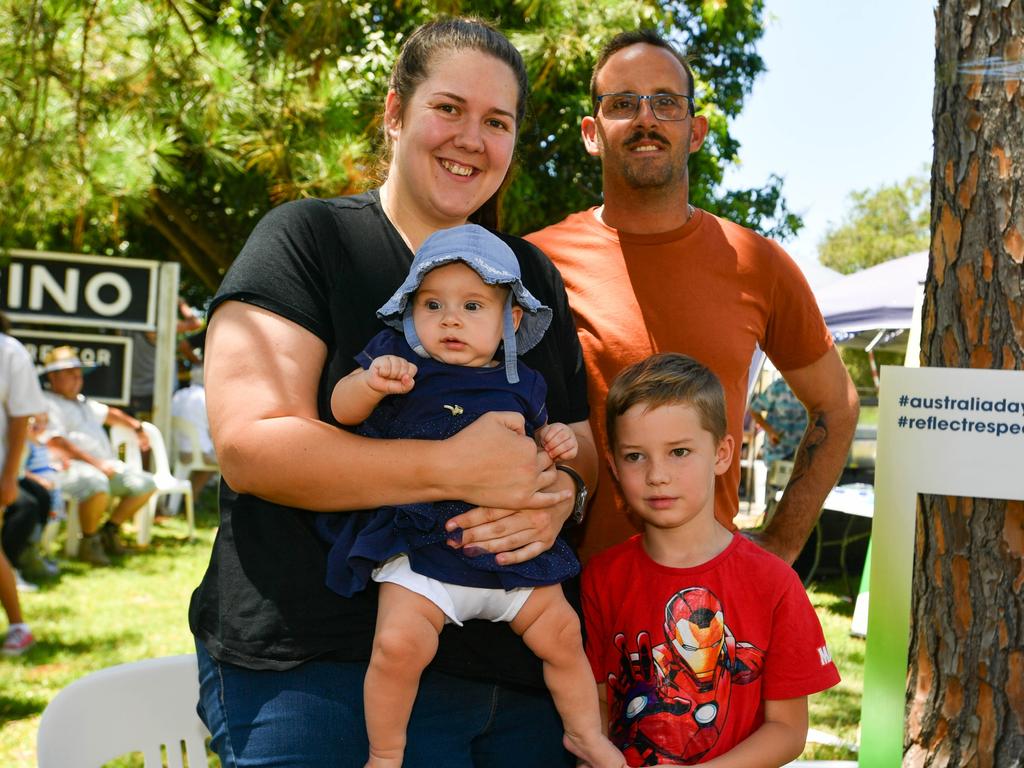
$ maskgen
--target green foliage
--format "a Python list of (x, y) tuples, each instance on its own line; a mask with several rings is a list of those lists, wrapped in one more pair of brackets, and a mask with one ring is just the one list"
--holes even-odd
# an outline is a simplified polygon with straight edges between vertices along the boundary
[[(822, 625), (829, 651), (840, 673), (841, 681), (836, 687), (808, 697), (810, 727), (835, 737), (842, 743), (834, 745), (808, 744), (800, 757), (804, 760), (833, 760), (856, 761), (857, 753), (853, 746), (859, 742), (859, 727), (864, 678), (865, 640), (850, 636), (853, 606), (840, 577), (824, 582), (816, 581), (807, 588), (808, 596)], [(852, 573), (851, 577), (855, 586), (858, 574)]]
[[(868, 354), (862, 349), (843, 345), (840, 349), (841, 357), (858, 391), (864, 395), (877, 396), (878, 388), (875, 384)], [(874, 354), (876, 370), (880, 370), (882, 366), (887, 365), (903, 366), (904, 354), (900, 352), (881, 350), (876, 350)]]
[(655, 27), (691, 50), (697, 75), (697, 97), (712, 125), (705, 147), (691, 162), (691, 195), (696, 204), (776, 236), (790, 235), (801, 225), (782, 200), (780, 179), (772, 177), (759, 189), (722, 189), (723, 169), (734, 160), (739, 145), (728, 131), (763, 64), (754, 47), (763, 32), (763, 0), (466, 0), (106, 0), (4, 0), (0, 8), (0, 179), (0, 245), (182, 261), (193, 292), (212, 290), (258, 218), (274, 204), (305, 196), (330, 196), (358, 191), (374, 183), (379, 117), (391, 64), (404, 37), (419, 24), (442, 13), (474, 14), (495, 21), (524, 53), (532, 83), (530, 115), (519, 144), (518, 171), (507, 195), (505, 225), (511, 232), (525, 233), (600, 201), (600, 165), (583, 151), (578, 123), (589, 110), (589, 71), (600, 45), (616, 32), (641, 26)]
[(927, 249), (930, 240), (929, 181), (923, 176), (912, 176), (903, 182), (882, 186), (875, 190), (863, 190), (850, 193), (851, 209), (840, 226), (830, 227), (819, 246), (819, 260), (823, 264), (845, 274), (851, 273), (891, 259)]

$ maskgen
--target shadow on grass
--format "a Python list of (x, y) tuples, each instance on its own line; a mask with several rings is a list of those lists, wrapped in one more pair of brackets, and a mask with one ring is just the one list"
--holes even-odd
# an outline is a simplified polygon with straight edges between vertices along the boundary
[(43, 700), (40, 704), (35, 701), (21, 698), (11, 698), (0, 694), (0, 729), (4, 728), (8, 723), (37, 715), (43, 711), (47, 702)]
[[(69, 640), (64, 637), (58, 642), (38, 639), (34, 646), (19, 659), (35, 667), (46, 667), (47, 665), (62, 666), (68, 659), (87, 654), (101, 658), (105, 656), (116, 657), (120, 649), (145, 639), (145, 635), (140, 631), (120, 629), (109, 633), (96, 633), (80, 636), (74, 640)], [(44, 620), (50, 618), (45, 611), (39, 611), (39, 617)]]
[(852, 618), (855, 605), (846, 592), (846, 588), (842, 579), (838, 577), (825, 580), (814, 580), (808, 588), (808, 594), (815, 606), (826, 609), (830, 613), (842, 617)]

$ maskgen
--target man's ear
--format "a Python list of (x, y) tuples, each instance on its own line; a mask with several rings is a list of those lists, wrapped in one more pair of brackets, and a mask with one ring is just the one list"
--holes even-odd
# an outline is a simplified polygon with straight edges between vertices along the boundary
[(722, 475), (728, 470), (731, 465), (734, 451), (734, 438), (730, 435), (726, 435), (719, 443), (716, 452), (716, 456), (714, 468), (715, 475)]
[(523, 316), (523, 308), (513, 303), (512, 310), (512, 317), (514, 329), (518, 330), (521, 321)]
[(581, 134), (587, 153), (596, 157), (600, 156), (601, 148), (596, 119), (592, 116), (588, 115), (583, 117), (581, 125)]
[(697, 115), (692, 119), (689, 152), (692, 153), (697, 152), (703, 144), (709, 131), (709, 124), (707, 118), (703, 115)]
[(401, 116), (402, 109), (400, 100), (396, 92), (391, 88), (387, 94), (385, 103), (384, 118), (385, 131), (389, 139), (393, 141), (398, 138), (401, 127)]

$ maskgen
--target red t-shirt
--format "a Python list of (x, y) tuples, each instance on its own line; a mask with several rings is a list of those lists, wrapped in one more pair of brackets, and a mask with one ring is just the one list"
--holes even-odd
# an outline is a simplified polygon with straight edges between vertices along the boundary
[[(550, 257), (563, 277), (586, 363), (591, 422), (601, 457), (606, 449), (605, 402), (610, 382), (623, 368), (658, 352), (680, 352), (694, 357), (715, 372), (725, 389), (729, 432), (740, 446), (751, 360), (758, 345), (781, 371), (797, 370), (818, 360), (832, 347), (832, 340), (812, 293), (800, 269), (776, 242), (698, 209), (681, 229), (650, 235), (628, 234), (603, 225), (591, 209), (569, 216), (563, 221), (526, 237)], [(640, 528), (630, 521), (605, 460), (599, 461), (599, 483), (587, 519), (579, 552), (582, 561), (612, 545), (623, 542)], [(739, 450), (729, 470), (717, 480), (716, 517), (729, 529), (738, 506)]]
[(610, 737), (632, 766), (695, 763), (723, 754), (753, 733), (764, 721), (764, 701), (801, 697), (827, 689), (839, 681), (818, 620), (796, 573), (781, 560), (736, 533), (728, 547), (708, 562), (688, 569), (662, 566), (646, 555), (640, 534), (592, 558), (582, 574), (582, 593), (588, 657), (598, 683), (607, 683)]

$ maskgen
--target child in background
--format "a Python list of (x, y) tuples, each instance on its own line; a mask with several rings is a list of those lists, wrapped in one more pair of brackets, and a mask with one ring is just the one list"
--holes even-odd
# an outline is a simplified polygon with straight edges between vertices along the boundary
[(27, 446), (28, 452), (25, 468), (25, 475), (46, 489), (50, 496), (50, 520), (61, 520), (65, 517), (64, 504), (57, 478), (58, 472), (67, 467), (66, 457), (57, 457), (43, 440), (48, 422), (48, 414), (44, 412), (30, 418)]
[(727, 434), (724, 393), (716, 375), (692, 358), (677, 354), (658, 354), (623, 370), (612, 384), (606, 405), (611, 467), (630, 509), (644, 521), (642, 533), (592, 558), (584, 572), (582, 584), (588, 656), (607, 709), (609, 738), (625, 755), (630, 766), (706, 764), (717, 768), (782, 766), (803, 751), (808, 724), (807, 696), (835, 685), (839, 679), (819, 623), (798, 577), (782, 560), (720, 525), (715, 519), (715, 477), (725, 472), (733, 459), (733, 439)]
[[(363, 588), (370, 578), (380, 583), (374, 648), (363, 690), (370, 749), (369, 766), (401, 766), (405, 732), (421, 673), (433, 657), (443, 625), (478, 618), (508, 622), (543, 663), (545, 679), (566, 729), (565, 746), (595, 768), (624, 767), (623, 758), (602, 735), (597, 695), (583, 652), (578, 619), (558, 583), (576, 574), (579, 566), (568, 545), (559, 539), (552, 549), (523, 564), (503, 566), (488, 552), (471, 555), (448, 543), (458, 538), (445, 523), (470, 507), (462, 501), (403, 505), (364, 513), (321, 515), (317, 526), (334, 541), (328, 559), (328, 586), (346, 597)], [(546, 424), (546, 386), (541, 376), (516, 358), (539, 342), (550, 322), (550, 309), (540, 304), (522, 283), (516, 256), (501, 239), (474, 224), (433, 233), (417, 252), (406, 281), (376, 314), (392, 328), (379, 333), (357, 358), (362, 367), (338, 382), (332, 395), (333, 416), (344, 425), (360, 425), (360, 433), (378, 437), (442, 439), (453, 435), (487, 411), (514, 411), (524, 414), (527, 431), (539, 440), (552, 459), (572, 459), (578, 450), (575, 434), (566, 424)]]
[[(65, 504), (58, 479), (58, 473), (67, 467), (67, 457), (58, 456), (48, 447), (43, 438), (48, 422), (48, 414), (44, 412), (30, 418), (27, 445), (28, 450), (25, 468), (25, 477), (47, 491), (50, 501), (44, 526), (50, 523), (57, 524), (66, 517)], [(41, 552), (42, 565), (48, 575), (55, 575), (60, 571), (57, 563), (48, 552)]]

